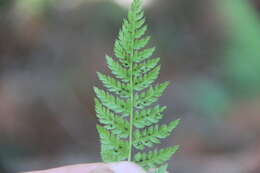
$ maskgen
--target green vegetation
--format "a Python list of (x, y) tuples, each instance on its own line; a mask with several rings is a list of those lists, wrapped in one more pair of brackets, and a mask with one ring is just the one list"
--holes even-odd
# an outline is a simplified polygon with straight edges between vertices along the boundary
[(107, 56), (106, 58), (108, 66), (115, 78), (99, 73), (98, 76), (107, 90), (107, 91), (94, 87), (94, 90), (97, 96), (95, 100), (97, 117), (103, 126), (97, 124), (97, 128), (100, 135), (101, 145), (101, 154), (103, 161), (110, 162), (126, 160), (135, 162), (147, 170), (156, 168), (155, 173), (165, 173), (168, 165), (164, 163), (178, 150), (179, 146), (174, 146), (157, 150), (143, 151), (145, 149), (151, 148), (160, 143), (160, 139), (167, 138), (179, 123), (179, 119), (163, 125), (158, 125), (159, 120), (164, 117), (162, 113), (167, 107), (157, 105), (152, 106), (162, 94), (169, 84), (169, 82), (164, 82), (151, 87), (151, 85), (158, 77), (160, 69), (160, 65), (158, 65), (160, 58), (150, 58), (155, 50), (155, 47), (149, 48), (145, 48), (151, 38), (145, 35), (148, 27), (145, 23), (144, 13), (142, 9), (140, 0), (134, 0), (129, 11), (127, 19), (123, 20), (123, 25), (120, 31), (114, 47), (115, 58)]

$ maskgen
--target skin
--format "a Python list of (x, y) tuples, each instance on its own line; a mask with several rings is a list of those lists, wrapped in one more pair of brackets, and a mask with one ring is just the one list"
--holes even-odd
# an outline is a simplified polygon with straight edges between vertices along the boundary
[(101, 163), (93, 163), (91, 164), (81, 164), (68, 166), (57, 168), (45, 170), (29, 172), (23, 172), (26, 173), (89, 173), (95, 169), (99, 167), (103, 167), (105, 165)]
[(35, 171), (29, 172), (23, 172), (26, 173), (146, 173), (142, 168), (133, 163), (129, 162), (119, 162), (117, 163), (106, 163), (108, 164), (103, 163), (99, 163), (81, 164), (68, 166), (57, 168), (46, 170)]

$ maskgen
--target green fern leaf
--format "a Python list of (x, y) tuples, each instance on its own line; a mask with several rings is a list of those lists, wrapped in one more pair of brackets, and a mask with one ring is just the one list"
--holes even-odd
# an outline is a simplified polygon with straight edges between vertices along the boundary
[(134, 48), (136, 50), (141, 49), (145, 47), (148, 43), (150, 40), (150, 36), (148, 36), (142, 39), (136, 40), (135, 39)]
[(156, 101), (157, 101), (158, 97), (160, 97), (161, 96), (163, 92), (169, 84), (169, 82), (165, 82), (159, 85), (154, 86), (156, 87), (151, 87), (146, 91), (140, 94), (136, 94), (134, 100), (135, 98), (135, 106), (137, 109), (141, 109), (145, 107), (150, 105)]
[(111, 130), (112, 133), (119, 136), (123, 138), (127, 138), (129, 135), (129, 122), (121, 117), (117, 115), (116, 115), (103, 106), (102, 105), (96, 98), (95, 101), (95, 105), (96, 112), (100, 122), (101, 123), (105, 125), (104, 127), (108, 130)]
[(98, 74), (97, 72), (99, 78), (103, 83), (104, 86), (111, 92), (113, 92), (117, 94), (122, 97), (126, 98), (129, 97), (129, 87), (128, 85), (117, 80), (111, 77), (104, 75), (103, 74), (98, 72)]
[(144, 18), (140, 19), (140, 20), (136, 22), (136, 28), (139, 29), (144, 25), (146, 20), (144, 19), (146, 18)]
[(152, 173), (166, 173), (167, 172), (168, 164), (164, 164), (166, 165), (163, 165), (153, 171)]
[(134, 66), (134, 73), (135, 77), (140, 77), (144, 74), (148, 72), (155, 67), (158, 63), (160, 59), (161, 58), (156, 58), (148, 60), (146, 62), (137, 64)]
[(129, 82), (130, 79), (127, 69), (124, 68), (124, 66), (123, 68), (121, 64), (113, 60), (111, 57), (107, 56), (106, 57), (106, 58), (108, 66), (112, 72), (116, 77), (120, 79), (124, 82)]
[(104, 105), (113, 111), (117, 113), (123, 113), (124, 115), (128, 115), (129, 113), (129, 104), (127, 102), (112, 95), (111, 95), (103, 90), (99, 89), (96, 87), (94, 87), (94, 90), (97, 96), (101, 101)]
[(143, 128), (151, 125), (154, 124), (158, 123), (159, 121), (163, 116), (163, 114), (160, 114), (166, 109), (165, 105), (164, 107), (161, 107), (158, 105), (153, 108), (147, 109), (143, 109), (140, 111), (136, 111), (134, 115), (135, 119), (134, 120), (134, 126), (137, 128)]
[(141, 150), (152, 147), (156, 144), (159, 144), (161, 139), (168, 137), (178, 124), (179, 120), (173, 121), (165, 125), (158, 125), (159, 121), (165, 116), (161, 113), (167, 108), (164, 106), (155, 106), (147, 108), (157, 101), (169, 84), (169, 82), (164, 82), (160, 84), (153, 86), (152, 85), (159, 76), (160, 68), (159, 62), (161, 58), (151, 58), (156, 47), (146, 48), (149, 42), (151, 37), (145, 35), (148, 28), (145, 22), (144, 13), (141, 6), (141, 0), (133, 0), (133, 2), (127, 16), (124, 20), (114, 45), (114, 57), (106, 56), (107, 65), (113, 75), (114, 76), (110, 76), (97, 72), (98, 77), (102, 82), (107, 91), (94, 86), (94, 90), (97, 96), (95, 103), (96, 114), (101, 125), (97, 125), (97, 129), (99, 133), (101, 142), (101, 156), (104, 162), (124, 161), (123, 160), (133, 161), (147, 169), (153, 168), (154, 173), (165, 173), (168, 165), (164, 163), (177, 151), (178, 146), (171, 147), (163, 149), (150, 151), (142, 153), (140, 152), (135, 154), (134, 149)]
[(168, 137), (171, 133), (174, 128), (178, 125), (180, 120), (179, 119), (174, 121), (173, 121), (167, 125), (163, 125), (159, 126), (160, 125), (150, 126), (150, 127), (143, 130), (142, 131), (138, 129), (134, 132), (134, 140), (133, 144), (136, 149), (142, 150), (146, 147), (153, 147), (155, 143), (156, 144), (160, 143), (160, 140), (158, 139), (162, 139)]
[(154, 47), (150, 48), (148, 48), (141, 51), (136, 52), (135, 56), (133, 58), (134, 62), (138, 63), (150, 57), (154, 52), (156, 48)]
[(160, 69), (160, 65), (156, 67), (153, 70), (148, 73), (147, 73), (141, 77), (134, 77), (134, 88), (136, 91), (140, 91), (146, 88), (152, 84), (158, 77)]
[(171, 158), (171, 157), (179, 148), (179, 146), (177, 145), (175, 146), (166, 148), (158, 150), (156, 149), (152, 151), (146, 152), (143, 153), (139, 152), (135, 155), (135, 162), (142, 166), (146, 169), (157, 167), (159, 165), (160, 165)]
[(128, 143), (125, 141), (119, 139), (119, 137), (112, 135), (104, 128), (98, 125), (97, 124), (97, 129), (99, 133), (101, 141), (102, 148), (101, 153), (102, 158), (104, 162), (112, 162), (120, 160), (123, 160), (127, 158), (128, 150)]
[(148, 28), (148, 26), (146, 25), (144, 26), (141, 27), (143, 28), (138, 29), (135, 34), (134, 36), (136, 40), (137, 39), (138, 39), (144, 35)]

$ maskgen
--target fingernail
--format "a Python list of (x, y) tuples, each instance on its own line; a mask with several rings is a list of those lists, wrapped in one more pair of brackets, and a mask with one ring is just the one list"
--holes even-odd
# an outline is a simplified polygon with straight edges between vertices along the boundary
[(145, 172), (142, 168), (135, 164), (131, 162), (120, 162), (116, 163), (109, 163), (108, 166), (113, 172), (114, 173), (145, 173)]
[(115, 173), (115, 172), (111, 170), (108, 166), (102, 166), (98, 167), (88, 173)]

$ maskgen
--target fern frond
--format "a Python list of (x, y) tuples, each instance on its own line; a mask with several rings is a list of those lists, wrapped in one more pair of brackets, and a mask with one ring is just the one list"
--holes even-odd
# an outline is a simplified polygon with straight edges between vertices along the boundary
[(164, 82), (164, 83), (154, 86), (156, 87), (151, 87), (146, 91), (140, 94), (136, 94), (135, 97), (135, 106), (137, 109), (141, 109), (145, 107), (150, 105), (156, 101), (157, 101), (158, 97), (160, 97), (161, 96), (163, 92), (169, 84), (169, 82)]
[(126, 52), (124, 50), (124, 48), (123, 48), (118, 40), (116, 40), (114, 45), (114, 49), (115, 55), (117, 58), (122, 59), (126, 57)]
[(135, 162), (147, 169), (152, 168), (154, 168), (161, 164), (170, 159), (173, 154), (179, 149), (179, 146), (177, 145), (175, 146), (166, 148), (158, 150), (156, 149), (152, 151), (146, 152), (143, 153), (139, 152), (135, 155)]
[(108, 66), (112, 73), (113, 74), (119, 79), (120, 79), (124, 82), (129, 82), (130, 78), (128, 71), (124, 67), (123, 68), (121, 64), (113, 60), (111, 57), (107, 56), (106, 57), (106, 58)]
[(116, 115), (103, 106), (102, 105), (96, 98), (95, 100), (95, 106), (96, 112), (100, 122), (101, 123), (105, 125), (104, 127), (108, 130), (111, 130), (112, 133), (122, 138), (127, 138), (129, 135), (129, 122), (121, 117), (117, 115)]
[(160, 58), (153, 58), (155, 59), (151, 59), (146, 61), (142, 63), (136, 64), (134, 67), (134, 76), (136, 77), (140, 77), (144, 74), (148, 72), (156, 66), (157, 66), (158, 62), (159, 62)]
[(135, 39), (138, 39), (143, 36), (146, 32), (148, 28), (148, 27), (149, 26), (145, 25), (143, 26), (135, 32), (135, 36), (134, 34)]
[(178, 124), (179, 120), (172, 121), (169, 124), (161, 125), (156, 124), (165, 116), (162, 113), (167, 107), (158, 105), (150, 108), (146, 108), (157, 101), (169, 84), (169, 82), (165, 82), (152, 86), (156, 79), (158, 78), (161, 66), (159, 64), (160, 58), (151, 58), (156, 48), (154, 47), (146, 48), (151, 38), (150, 36), (146, 36), (146, 32), (148, 27), (145, 23), (145, 19), (143, 10), (141, 6), (141, 0), (133, 0), (133, 2), (127, 16), (124, 20), (114, 45), (114, 57), (106, 56), (107, 65), (113, 75), (112, 77), (98, 72), (98, 77), (108, 91), (94, 87), (97, 98), (95, 100), (95, 108), (99, 123), (102, 124), (97, 126), (101, 142), (101, 154), (103, 161), (108, 162), (120, 161), (124, 160), (133, 161), (147, 169), (153, 168), (154, 173), (165, 173), (167, 168), (166, 161), (177, 151), (178, 146), (171, 147), (159, 150), (154, 150), (141, 153), (136, 153), (133, 160), (134, 149), (141, 150), (152, 147), (156, 144), (160, 143), (160, 139), (165, 138), (170, 135), (173, 130)]
[(134, 145), (136, 149), (142, 150), (146, 147), (153, 147), (155, 143), (156, 144), (160, 143), (160, 140), (158, 139), (162, 139), (168, 137), (171, 133), (174, 128), (178, 125), (180, 120), (179, 119), (174, 121), (166, 125), (164, 125), (158, 126), (160, 125), (151, 126), (148, 128), (146, 128), (143, 130), (142, 131), (138, 129), (134, 132), (134, 140), (133, 145)]
[(129, 97), (129, 85), (128, 85), (117, 80), (111, 77), (110, 77), (98, 72), (97, 74), (99, 78), (103, 83), (103, 84), (110, 92), (114, 92), (115, 93), (122, 97), (126, 98)]
[(153, 171), (152, 173), (166, 173), (167, 172), (168, 164), (164, 164), (166, 165), (163, 165)]
[(151, 56), (152, 56), (152, 55), (154, 52), (156, 48), (154, 47), (150, 48), (148, 48), (141, 51), (136, 52), (135, 56), (133, 58), (134, 62), (138, 63), (145, 60)]
[(112, 135), (104, 128), (98, 125), (97, 124), (97, 129), (99, 133), (101, 141), (101, 155), (104, 162), (114, 162), (119, 160), (123, 160), (127, 158), (128, 150), (128, 142), (121, 140), (117, 136), (113, 135)]
[(145, 36), (147, 37), (137, 40), (135, 40), (134, 47), (132, 47), (136, 50), (142, 49), (143, 48), (147, 45), (150, 40), (151, 37), (149, 36)]
[(153, 69), (153, 70), (148, 73), (147, 73), (141, 77), (135, 77), (134, 80), (135, 81), (134, 84), (134, 88), (136, 91), (140, 91), (146, 88), (152, 84), (158, 77), (160, 70), (160, 65), (159, 65)]
[(125, 101), (108, 93), (103, 90), (99, 89), (96, 87), (94, 87), (94, 90), (97, 96), (101, 101), (104, 105), (113, 111), (117, 113), (123, 113), (124, 115), (128, 115), (129, 113), (129, 104)]
[(143, 128), (151, 125), (154, 124), (158, 123), (160, 119), (165, 115), (161, 114), (166, 108), (166, 106), (161, 107), (161, 106), (158, 105), (153, 108), (147, 109), (143, 109), (140, 111), (136, 111), (134, 115), (135, 119), (134, 120), (134, 126), (137, 128)]

